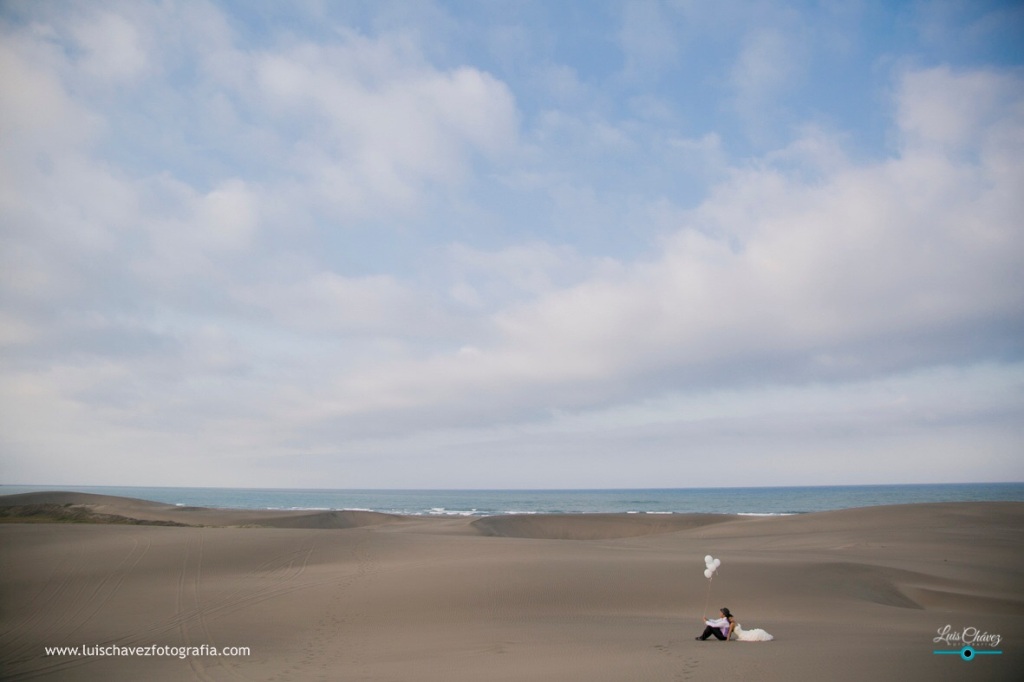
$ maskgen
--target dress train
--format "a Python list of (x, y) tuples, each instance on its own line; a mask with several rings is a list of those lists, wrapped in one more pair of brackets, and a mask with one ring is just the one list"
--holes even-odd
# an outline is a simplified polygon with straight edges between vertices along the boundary
[(757, 628), (749, 630), (744, 630), (741, 625), (737, 624), (732, 633), (734, 637), (737, 641), (744, 641), (748, 642), (761, 641), (770, 641), (775, 638), (763, 629)]

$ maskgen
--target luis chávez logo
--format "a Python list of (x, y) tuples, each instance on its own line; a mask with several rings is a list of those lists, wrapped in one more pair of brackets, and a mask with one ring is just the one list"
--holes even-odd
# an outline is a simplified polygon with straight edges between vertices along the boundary
[(938, 635), (932, 640), (936, 644), (943, 644), (956, 648), (934, 650), (932, 654), (945, 655), (958, 655), (963, 661), (971, 661), (980, 655), (1002, 655), (1002, 650), (996, 650), (1002, 640), (1001, 635), (984, 632), (975, 626), (970, 626), (957, 630), (948, 624), (938, 630)]

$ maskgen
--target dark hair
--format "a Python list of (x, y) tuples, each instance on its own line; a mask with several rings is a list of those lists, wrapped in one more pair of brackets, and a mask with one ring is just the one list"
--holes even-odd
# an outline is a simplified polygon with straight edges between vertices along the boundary
[(725, 615), (725, 617), (729, 618), (733, 617), (730, 611), (727, 607), (723, 607), (719, 610)]

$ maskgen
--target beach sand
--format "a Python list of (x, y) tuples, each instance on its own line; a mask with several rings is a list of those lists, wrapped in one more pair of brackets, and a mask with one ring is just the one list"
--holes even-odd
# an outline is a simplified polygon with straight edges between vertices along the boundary
[[(1017, 680), (1024, 662), (1024, 503), (962, 503), (878, 507), (782, 517), (703, 515), (547, 515), (470, 518), (399, 517), (367, 512), (276, 512), (187, 509), (142, 501), (69, 493), (35, 493), (0, 497), (0, 673), (4, 680), (211, 680), (550, 681), (699, 680)], [(248, 646), (249, 656), (45, 656), (44, 646)], [(710, 616), (727, 605), (746, 628), (765, 628), (776, 640), (764, 643), (697, 641), (706, 601)], [(977, 651), (1002, 651), (968, 660), (934, 650), (960, 650), (961, 643), (933, 642), (944, 627), (1001, 636), (999, 646), (977, 643)], [(711, 583), (702, 575), (706, 553), (723, 560)]]

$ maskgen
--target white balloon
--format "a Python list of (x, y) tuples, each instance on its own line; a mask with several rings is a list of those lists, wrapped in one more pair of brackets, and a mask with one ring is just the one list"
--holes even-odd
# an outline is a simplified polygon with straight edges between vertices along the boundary
[(704, 576), (709, 579), (711, 579), (713, 574), (713, 570), (707, 568), (704, 572)]
[(707, 554), (704, 558), (706, 564), (711, 564), (714, 560), (712, 556)]
[(716, 570), (721, 564), (721, 563), (720, 559), (716, 559), (718, 558), (714, 559), (713, 564), (713, 565)]

